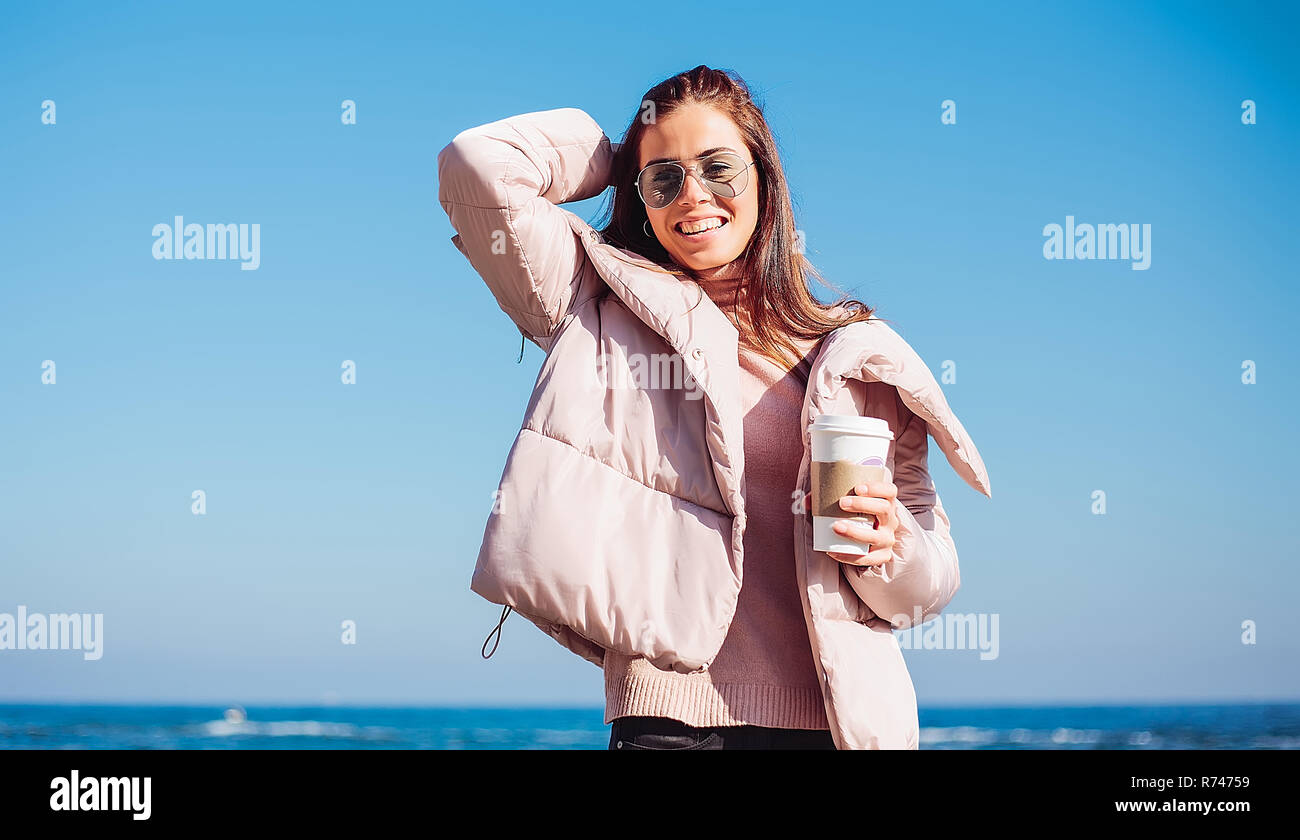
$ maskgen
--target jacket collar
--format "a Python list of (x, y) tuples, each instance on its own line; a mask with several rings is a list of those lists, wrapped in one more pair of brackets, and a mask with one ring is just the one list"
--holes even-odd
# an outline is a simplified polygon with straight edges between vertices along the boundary
[(952, 468), (973, 489), (991, 498), (991, 487), (986, 468), (975, 445), (949, 405), (941, 387), (917, 352), (896, 332), (883, 321), (873, 318), (837, 328), (827, 335), (812, 370), (804, 412), (805, 436), (810, 435), (813, 417), (808, 416), (813, 388), (828, 389), (837, 379), (848, 378), (883, 382), (896, 388), (904, 405), (927, 424), (931, 435), (939, 445)]
[(603, 237), (581, 218), (566, 210), (565, 214), (603, 280), (634, 314), (659, 334), (681, 358), (684, 370), (689, 372), (714, 407), (721, 430), (721, 441), (709, 436), (720, 488), (731, 503), (733, 515), (743, 512), (744, 452), (737, 443), (743, 440), (743, 418), (740, 408), (738, 342), (739, 336), (735, 326), (697, 285), (667, 272), (652, 261), (604, 242)]
[[(664, 271), (652, 261), (604, 242), (598, 232), (574, 213), (564, 211), (602, 278), (630, 309), (669, 343), (715, 406), (726, 407), (718, 412), (725, 441), (733, 445), (743, 437), (739, 399), (738, 333), (734, 324), (716, 307), (699, 286)], [(805, 444), (814, 418), (808, 416), (813, 388), (830, 389), (838, 380), (848, 378), (885, 382), (897, 389), (904, 404), (925, 422), (952, 468), (974, 489), (991, 498), (991, 488), (984, 462), (966, 431), (950, 407), (941, 388), (922, 359), (891, 327), (877, 319), (837, 327), (826, 336), (812, 365), (804, 410)], [(734, 477), (743, 473), (743, 451), (726, 452), (724, 467)]]
[[(606, 243), (597, 231), (574, 214), (568, 213), (570, 223), (582, 239), (590, 258), (607, 284), (634, 313), (663, 337), (683, 357), (707, 394), (719, 400), (736, 395), (736, 378), (739, 368), (737, 353), (739, 336), (735, 326), (712, 302), (698, 285), (667, 272), (649, 259)], [(707, 356), (708, 367), (700, 363)]]

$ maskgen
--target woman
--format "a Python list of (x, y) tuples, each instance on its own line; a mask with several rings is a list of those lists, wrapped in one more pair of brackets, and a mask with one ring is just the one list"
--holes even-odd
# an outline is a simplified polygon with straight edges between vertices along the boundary
[[(816, 273), (800, 253), (788, 191), (770, 129), (740, 78), (702, 65), (651, 87), (618, 147), (582, 110), (567, 108), (526, 114), (461, 132), (439, 155), (439, 199), (458, 234), (452, 238), (523, 334), (547, 352), (521, 429), (510, 451), (471, 584), (472, 591), (521, 614), (571, 650), (604, 669), (611, 749), (917, 747), (916, 697), (893, 632), (937, 615), (960, 586), (955, 545), (927, 467), (927, 434), (932, 434), (957, 472), (975, 489), (990, 494), (983, 462), (922, 361), (900, 337), (857, 300), (820, 305), (805, 279)], [(892, 480), (858, 486), (840, 502), (847, 517), (835, 530), (874, 547), (865, 556), (813, 552), (809, 514), (809, 425), (819, 414), (857, 414), (885, 419), (895, 435), (886, 467)], [(559, 204), (597, 195), (614, 186), (610, 221), (600, 233)], [(878, 517), (875, 530), (847, 518), (866, 513)]]

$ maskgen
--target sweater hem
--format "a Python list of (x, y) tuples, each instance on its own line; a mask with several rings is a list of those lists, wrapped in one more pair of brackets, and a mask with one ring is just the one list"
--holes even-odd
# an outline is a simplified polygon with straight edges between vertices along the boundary
[(665, 671), (652, 674), (629, 672), (618, 673), (606, 666), (605, 671), (606, 704), (605, 723), (610, 725), (617, 716), (651, 716), (672, 718), (694, 728), (751, 725), (773, 728), (830, 730), (822, 692), (816, 687), (754, 683), (714, 683), (708, 673), (688, 675)]

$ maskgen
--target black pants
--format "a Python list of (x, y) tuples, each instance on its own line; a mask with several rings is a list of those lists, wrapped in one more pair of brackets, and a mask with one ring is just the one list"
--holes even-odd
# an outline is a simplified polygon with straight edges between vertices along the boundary
[(836, 749), (830, 730), (772, 728), (753, 725), (728, 726), (697, 728), (671, 718), (647, 716), (625, 716), (613, 719), (609, 750), (622, 750), (782, 749), (789, 750)]

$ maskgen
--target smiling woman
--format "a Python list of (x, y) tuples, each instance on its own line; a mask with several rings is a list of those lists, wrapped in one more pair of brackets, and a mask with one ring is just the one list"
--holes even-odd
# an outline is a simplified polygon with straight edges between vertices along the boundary
[[(959, 586), (956, 549), (925, 462), (930, 430), (973, 487), (988, 492), (983, 465), (923, 361), (864, 304), (844, 297), (829, 306), (814, 298), (808, 280), (818, 275), (802, 254), (775, 140), (743, 81), (702, 65), (651, 88), (620, 145), (578, 107), (527, 113), (462, 131), (439, 154), (439, 199), (458, 233), (453, 238), (523, 335), (547, 352), (500, 482), (470, 588), (504, 609), (489, 642), (513, 609), (603, 672), (611, 749), (915, 748), (920, 743), (915, 694), (894, 633), (943, 609)], [(838, 502), (854, 529), (848, 536), (873, 550), (853, 556), (815, 550), (805, 500), (811, 490), (808, 423), (821, 414), (874, 416), (893, 431), (884, 478), (857, 485)], [(601, 233), (559, 204), (595, 197), (613, 185), (611, 216)], [(652, 376), (637, 375), (647, 360)]]
[[(702, 65), (669, 78), (648, 90), (614, 155), (612, 181), (615, 187), (601, 232), (607, 241), (649, 258), (670, 271), (708, 287), (711, 282), (743, 299), (745, 342), (789, 372), (803, 357), (809, 342), (817, 342), (834, 327), (873, 318), (874, 310), (826, 281), (803, 255), (788, 188), (771, 128), (744, 81), (736, 74)], [(833, 306), (822, 304), (812, 294), (807, 283), (811, 277), (840, 296)]]

